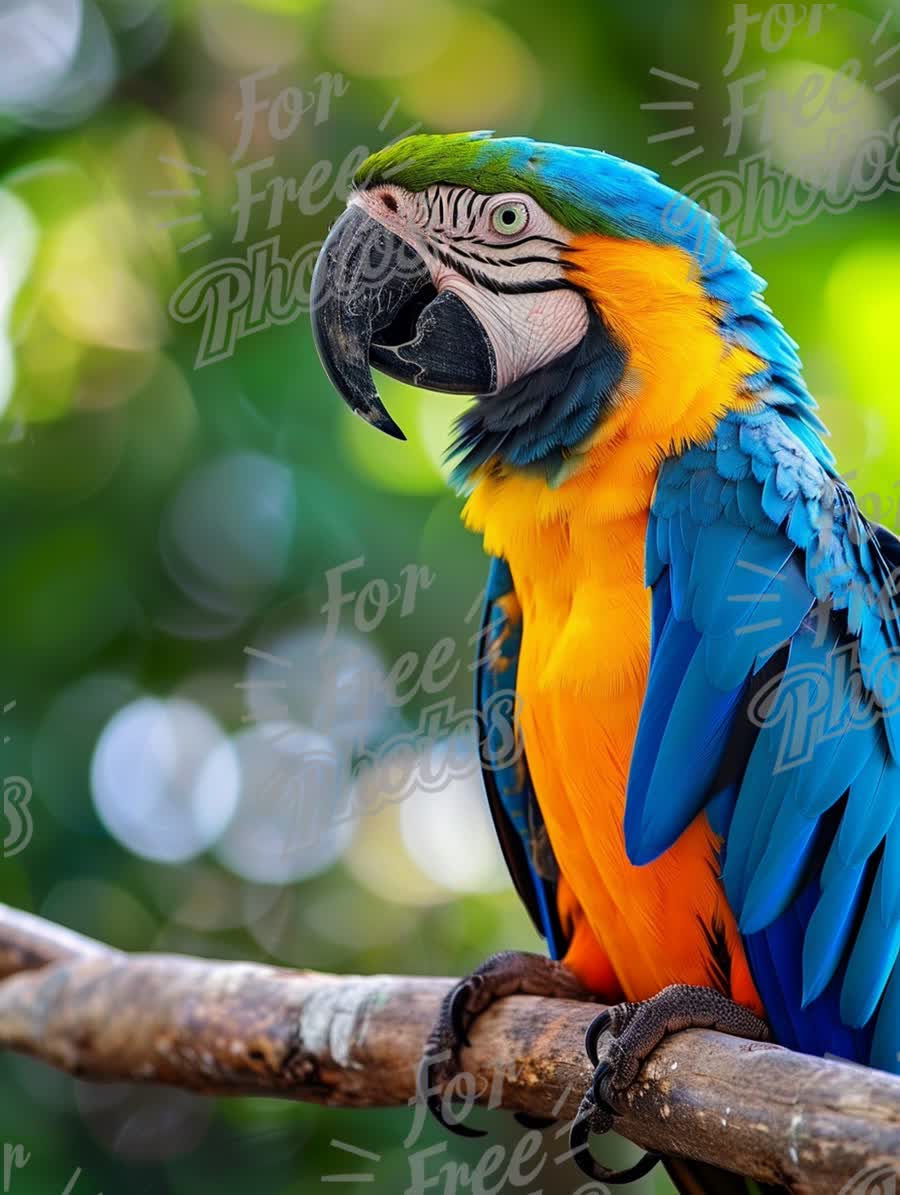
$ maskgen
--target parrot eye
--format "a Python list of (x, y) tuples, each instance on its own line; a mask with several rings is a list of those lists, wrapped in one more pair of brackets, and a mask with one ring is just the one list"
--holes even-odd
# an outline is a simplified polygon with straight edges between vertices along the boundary
[(491, 223), (494, 230), (503, 235), (514, 235), (522, 231), (528, 223), (528, 212), (525, 204), (517, 202), (500, 204), (491, 214)]

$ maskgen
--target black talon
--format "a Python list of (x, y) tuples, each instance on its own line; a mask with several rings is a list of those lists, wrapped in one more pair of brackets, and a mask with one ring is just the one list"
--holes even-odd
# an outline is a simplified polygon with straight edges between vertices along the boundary
[(427, 1097), (426, 1104), (431, 1114), (446, 1131), (457, 1136), (465, 1138), (480, 1138), (487, 1135), (485, 1131), (474, 1129), (461, 1122), (451, 1123), (445, 1118), (443, 1110), (443, 1101), (441, 1095), (433, 1094)]
[(616, 1113), (604, 1095), (603, 1086), (610, 1072), (610, 1066), (606, 1063), (602, 1063), (597, 1066), (592, 1084), (591, 1095), (596, 1106), (611, 1116), (615, 1117)]
[(467, 1008), (467, 1003), (471, 995), (471, 986), (467, 983), (459, 986), (453, 996), (450, 1009), (451, 1022), (455, 1037), (461, 1047), (470, 1047), (471, 1043), (466, 1028), (464, 1019)]
[(623, 1185), (634, 1182), (650, 1173), (660, 1160), (660, 1156), (652, 1153), (647, 1153), (630, 1168), (620, 1171), (612, 1171), (598, 1163), (589, 1150), (589, 1140), (599, 1118), (604, 1123), (612, 1118), (605, 1110), (592, 1105), (590, 1096), (586, 1096), (571, 1129), (569, 1140), (571, 1156), (581, 1171), (594, 1182), (616, 1185)]
[(647, 1153), (636, 1163), (626, 1170), (612, 1171), (602, 1166), (587, 1152), (586, 1148), (574, 1156), (575, 1163), (590, 1180), (611, 1185), (624, 1185), (635, 1182), (649, 1174), (660, 1161), (659, 1155)]
[(586, 1104), (584, 1100), (578, 1113), (572, 1124), (569, 1135), (569, 1145), (570, 1151), (577, 1164), (581, 1165), (578, 1156), (588, 1148), (591, 1131), (592, 1110)]
[(424, 1099), (425, 1104), (430, 1113), (445, 1130), (452, 1134), (466, 1138), (476, 1138), (487, 1136), (484, 1131), (471, 1128), (461, 1122), (450, 1123), (444, 1115), (442, 1095), (435, 1092), (425, 1095), (433, 1085), (431, 1081), (431, 1069), (434, 1064), (433, 1060), (427, 1055), (421, 1061), (417, 1076), (417, 1090), (419, 1097)]
[(612, 1018), (608, 1009), (600, 1013), (592, 1022), (585, 1035), (585, 1050), (592, 1064), (596, 1068), (598, 1064), (598, 1043), (601, 1035), (610, 1027)]

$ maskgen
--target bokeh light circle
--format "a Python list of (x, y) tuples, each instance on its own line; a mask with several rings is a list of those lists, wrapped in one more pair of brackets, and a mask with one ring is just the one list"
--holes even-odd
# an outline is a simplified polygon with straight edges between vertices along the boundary
[(237, 754), (217, 722), (202, 708), (179, 697), (166, 700), (143, 697), (119, 710), (105, 726), (96, 745), (91, 768), (91, 784), (95, 809), (105, 827), (121, 844), (142, 858), (168, 863), (183, 863), (208, 849), (219, 837), (236, 811), (240, 778)]
[(215, 849), (216, 857), (236, 876), (262, 884), (284, 884), (306, 878), (327, 869), (340, 857), (352, 835), (345, 759), (329, 739), (305, 727), (288, 722), (257, 725), (240, 732), (233, 741), (241, 772), (240, 797), (236, 814)]

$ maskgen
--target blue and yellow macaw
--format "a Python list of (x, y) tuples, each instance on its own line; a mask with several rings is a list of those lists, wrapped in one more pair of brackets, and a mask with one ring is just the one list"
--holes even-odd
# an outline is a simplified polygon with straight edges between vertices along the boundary
[[(320, 257), (313, 284), (313, 328), (325, 369), (355, 411), (381, 430), (403, 436), (379, 400), (369, 367), (427, 389), (478, 395), (456, 429), (454, 478), (469, 497), (463, 515), (491, 556), (477, 686), (479, 708), (514, 689), (523, 756), (500, 759), (489, 735), (482, 745), (488, 798), (513, 879), (553, 958), (497, 955), (451, 994), (430, 1044), (457, 1051), (472, 1021), (492, 999), (509, 992), (585, 994), (619, 1007), (596, 1021), (618, 1039), (594, 1087), (595, 1127), (608, 1128), (610, 1107), (666, 1030), (699, 1023), (897, 1072), (900, 1068), (900, 686), (896, 584), (900, 540), (866, 520), (835, 468), (792, 341), (760, 296), (765, 285), (707, 215), (647, 170), (602, 152), (478, 134), (410, 137), (369, 157)], [(594, 1178), (630, 1180), (647, 1167), (612, 1176), (584, 1152), (581, 1161)]]

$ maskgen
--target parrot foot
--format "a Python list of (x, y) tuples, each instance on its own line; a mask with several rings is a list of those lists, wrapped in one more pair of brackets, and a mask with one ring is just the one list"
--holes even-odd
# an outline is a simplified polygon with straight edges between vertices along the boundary
[[(593, 1085), (585, 1097), (569, 1138), (575, 1162), (592, 1179), (610, 1184), (632, 1182), (653, 1168), (660, 1156), (648, 1152), (632, 1169), (616, 1173), (608, 1171), (594, 1160), (588, 1149), (590, 1135), (611, 1130), (621, 1096), (637, 1077), (644, 1062), (666, 1036), (686, 1029), (705, 1028), (758, 1041), (769, 1040), (769, 1030), (766, 1023), (749, 1011), (713, 989), (683, 985), (671, 985), (647, 1001), (626, 1003), (606, 1009), (598, 1015), (587, 1031), (584, 1047), (595, 1069)], [(613, 1039), (603, 1060), (599, 1060), (598, 1045), (601, 1034), (608, 1030)]]
[(460, 1072), (460, 1051), (470, 1045), (469, 1034), (476, 1021), (494, 1002), (514, 994), (592, 1001), (597, 998), (582, 986), (573, 973), (562, 964), (540, 955), (509, 951), (496, 954), (452, 988), (443, 1001), (438, 1019), (427, 1041), (418, 1076), (418, 1091), (433, 1116), (450, 1132), (467, 1138), (485, 1135), (459, 1122), (450, 1123), (445, 1116), (441, 1092), (444, 1086)]

